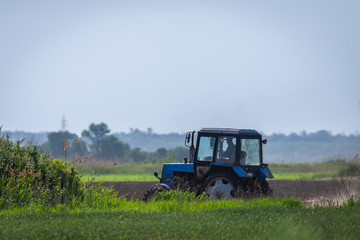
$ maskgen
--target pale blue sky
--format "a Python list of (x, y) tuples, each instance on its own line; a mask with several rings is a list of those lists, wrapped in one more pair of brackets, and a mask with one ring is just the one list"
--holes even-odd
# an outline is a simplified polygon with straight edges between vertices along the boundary
[(209, 127), (253, 128), (268, 134), (306, 131), (311, 132), (323, 129), (336, 133), (360, 133), (360, 1), (132, 1), (6, 1), (0, 0), (0, 67), (1, 95), (0, 123), (4, 130), (55, 131), (61, 129), (61, 117), (64, 113), (70, 131), (79, 133), (91, 123), (106, 122), (113, 132), (128, 131), (130, 127), (144, 130), (148, 127), (159, 133), (178, 132)]

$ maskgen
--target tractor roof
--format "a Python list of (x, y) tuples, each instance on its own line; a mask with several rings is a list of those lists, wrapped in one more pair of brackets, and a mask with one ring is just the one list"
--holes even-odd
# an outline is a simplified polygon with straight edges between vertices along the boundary
[(227, 134), (242, 135), (246, 135), (261, 136), (261, 134), (255, 130), (249, 129), (243, 129), (225, 128), (202, 128), (200, 131), (200, 132), (205, 133), (214, 133)]

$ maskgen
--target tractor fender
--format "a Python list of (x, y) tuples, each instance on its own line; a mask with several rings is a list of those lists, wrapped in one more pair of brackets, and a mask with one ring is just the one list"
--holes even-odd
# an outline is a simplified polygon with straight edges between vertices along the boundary
[(164, 183), (158, 183), (157, 186), (161, 186), (167, 189), (168, 190), (170, 190), (170, 186)]
[(232, 166), (233, 169), (236, 174), (239, 178), (248, 177), (249, 177), (249, 174), (244, 171), (240, 166)]
[(274, 177), (270, 170), (267, 166), (264, 166), (260, 168), (259, 171), (259, 181), (260, 183), (266, 179), (267, 178), (274, 178)]
[(249, 176), (240, 166), (230, 165), (215, 163), (213, 163), (209, 168), (209, 169), (207, 172), (205, 178), (213, 172), (217, 171), (224, 170), (232, 172), (239, 178), (248, 178)]

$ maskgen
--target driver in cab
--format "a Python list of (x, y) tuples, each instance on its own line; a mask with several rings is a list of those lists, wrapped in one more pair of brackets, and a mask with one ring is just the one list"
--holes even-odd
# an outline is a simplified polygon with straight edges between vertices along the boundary
[(236, 147), (234, 143), (233, 142), (233, 137), (227, 137), (226, 142), (228, 146), (224, 153), (223, 152), (223, 157), (226, 158), (227, 158), (231, 161), (234, 161), (235, 159), (235, 153)]

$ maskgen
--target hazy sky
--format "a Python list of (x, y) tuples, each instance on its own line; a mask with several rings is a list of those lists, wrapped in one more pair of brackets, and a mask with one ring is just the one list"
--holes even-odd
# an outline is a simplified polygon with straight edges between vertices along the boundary
[(267, 133), (311, 132), (323, 129), (336, 133), (360, 133), (360, 1), (206, 1), (123, 1), (119, 0), (95, 1), (10, 1), (0, 0), (0, 123), (4, 130), (47, 131), (58, 131), (61, 127), (61, 118), (64, 113), (69, 130), (78, 134), (92, 123), (106, 122), (113, 132), (128, 131), (130, 127), (145, 130), (150, 127), (157, 133), (180, 132), (208, 127), (252, 128)]

